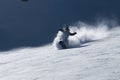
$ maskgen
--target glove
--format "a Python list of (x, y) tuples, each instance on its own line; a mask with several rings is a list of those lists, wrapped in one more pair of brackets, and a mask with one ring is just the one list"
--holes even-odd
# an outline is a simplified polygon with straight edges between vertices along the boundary
[(77, 32), (73, 33), (76, 34), (77, 34)]

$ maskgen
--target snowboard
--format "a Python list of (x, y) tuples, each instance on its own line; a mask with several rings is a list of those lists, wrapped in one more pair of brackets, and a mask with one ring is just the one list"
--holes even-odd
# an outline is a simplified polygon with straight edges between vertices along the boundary
[(63, 41), (60, 41), (59, 43), (62, 48), (65, 49), (67, 48)]

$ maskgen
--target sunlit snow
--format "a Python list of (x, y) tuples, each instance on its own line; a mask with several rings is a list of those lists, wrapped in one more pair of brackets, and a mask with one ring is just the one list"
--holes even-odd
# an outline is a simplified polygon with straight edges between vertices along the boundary
[[(77, 28), (79, 27), (70, 26), (73, 31), (77, 29), (78, 34), (73, 37), (78, 37), (69, 39), (72, 40), (71, 44), (72, 46), (77, 44), (78, 45), (78, 42), (80, 43), (79, 46), (77, 46), (73, 48), (61, 50), (56, 50), (52, 44), (53, 43), (51, 43), (47, 45), (35, 48), (30, 48), (16, 49), (9, 51), (4, 52), (0, 52), (0, 80), (120, 80), (120, 28), (118, 27), (109, 30), (105, 27), (99, 27), (102, 25), (99, 25), (98, 28), (92, 28), (80, 27), (80, 29)], [(82, 35), (83, 37), (84, 35), (84, 41), (86, 40), (85, 36), (87, 36), (87, 41), (89, 37), (90, 42), (82, 43), (79, 40), (83, 39)], [(76, 42), (73, 41), (78, 41), (76, 44)], [(94, 39), (93, 40), (93, 41), (90, 40)]]

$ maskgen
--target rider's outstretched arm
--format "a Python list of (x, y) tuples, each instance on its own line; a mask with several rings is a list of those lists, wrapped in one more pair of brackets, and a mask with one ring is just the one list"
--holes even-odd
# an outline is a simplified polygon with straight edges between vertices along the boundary
[(73, 33), (68, 33), (72, 36), (76, 34), (78, 33), (75, 32)]
[(60, 29), (58, 30), (64, 32), (64, 30), (62, 29)]

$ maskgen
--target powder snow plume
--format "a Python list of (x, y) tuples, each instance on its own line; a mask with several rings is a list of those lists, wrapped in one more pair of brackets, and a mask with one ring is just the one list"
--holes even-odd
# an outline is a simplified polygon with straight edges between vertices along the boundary
[[(76, 22), (78, 23), (72, 26), (70, 26), (70, 31), (72, 32), (76, 32), (78, 33), (74, 36), (70, 36), (68, 40), (69, 40), (69, 48), (78, 47), (79, 47), (88, 42), (97, 41), (98, 40), (102, 40), (102, 39), (107, 37), (109, 35), (109, 31), (108, 26), (107, 24), (102, 22), (96, 25), (89, 25), (85, 23), (81, 22)], [(56, 47), (57, 45), (57, 48), (61, 48), (58, 46), (61, 46), (57, 43), (60, 41), (61, 32), (58, 32), (56, 37), (55, 38), (53, 42), (53, 46)]]

